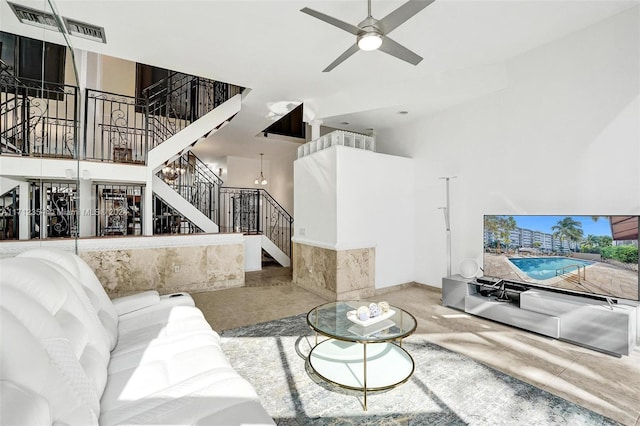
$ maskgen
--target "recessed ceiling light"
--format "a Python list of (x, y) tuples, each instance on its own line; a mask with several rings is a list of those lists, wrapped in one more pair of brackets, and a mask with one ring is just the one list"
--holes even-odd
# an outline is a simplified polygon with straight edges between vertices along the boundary
[(398, 111), (398, 114), (403, 115), (407, 115), (409, 112), (405, 110), (400, 110), (402, 111)]
[(349, 122), (347, 121), (341, 121), (340, 124), (343, 125), (349, 125)]

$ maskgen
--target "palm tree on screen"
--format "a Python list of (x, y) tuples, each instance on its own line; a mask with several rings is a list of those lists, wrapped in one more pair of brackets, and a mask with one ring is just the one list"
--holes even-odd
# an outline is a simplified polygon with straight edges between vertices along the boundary
[(583, 233), (582, 226), (581, 222), (577, 221), (570, 217), (566, 217), (559, 221), (556, 225), (552, 226), (553, 236), (561, 241), (566, 241), (573, 242), (577, 243), (583, 240)]

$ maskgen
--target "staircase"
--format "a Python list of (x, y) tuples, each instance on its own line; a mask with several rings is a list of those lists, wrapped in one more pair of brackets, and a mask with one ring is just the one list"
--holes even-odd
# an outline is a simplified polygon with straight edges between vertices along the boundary
[[(56, 158), (70, 158), (118, 165), (147, 167), (146, 188), (152, 190), (147, 192), (143, 216), (145, 233), (240, 232), (262, 236), (262, 248), (282, 265), (289, 266), (291, 254), (292, 218), (267, 191), (243, 188), (221, 188), (222, 180), (204, 163), (190, 151), (199, 140), (224, 127), (241, 109), (242, 87), (174, 72), (165, 79), (144, 90), (142, 97), (127, 96), (86, 88), (83, 144), (77, 145), (77, 87), (27, 81), (15, 77), (5, 65), (1, 73), (0, 155), (30, 156), (35, 155)], [(254, 206), (250, 215), (244, 209), (248, 206)]]
[(262, 236), (262, 248), (278, 262), (283, 266), (290, 267), (291, 251), (291, 244), (293, 217), (264, 189), (222, 187), (220, 191), (220, 219), (219, 226), (221, 232), (241, 232), (245, 234)]

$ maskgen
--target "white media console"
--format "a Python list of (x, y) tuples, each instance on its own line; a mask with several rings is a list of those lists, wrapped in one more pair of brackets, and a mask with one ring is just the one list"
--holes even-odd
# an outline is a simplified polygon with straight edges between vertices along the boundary
[(606, 301), (532, 287), (528, 287), (518, 292), (518, 297), (510, 301), (499, 301), (494, 292), (489, 296), (485, 290), (488, 286), (458, 275), (442, 279), (442, 304), (470, 314), (500, 322), (547, 336), (560, 339), (606, 353), (618, 355), (627, 355), (640, 345), (640, 315), (638, 305), (631, 302), (621, 301), (611, 304)]

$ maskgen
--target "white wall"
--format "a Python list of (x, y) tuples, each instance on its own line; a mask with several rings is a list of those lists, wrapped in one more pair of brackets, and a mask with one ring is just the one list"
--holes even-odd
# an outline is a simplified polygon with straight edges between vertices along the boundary
[(483, 214), (572, 214), (581, 215), (640, 214), (640, 108), (638, 96), (640, 89), (640, 13), (637, 7), (588, 28), (514, 58), (507, 63), (509, 86), (504, 90), (416, 121), (403, 128), (380, 132), (377, 144), (379, 150), (391, 153), (409, 153), (416, 161), (417, 214), (416, 223), (416, 281), (439, 287), (446, 272), (445, 229), (442, 212), (436, 209), (445, 205), (445, 185), (440, 176), (459, 176), (451, 182), (452, 273), (457, 273), (460, 261), (469, 256), (481, 262)]
[(294, 163), (296, 220), (295, 225), (295, 241), (337, 250), (375, 247), (375, 287), (379, 288), (406, 283), (414, 280), (414, 249), (413, 238), (415, 210), (414, 206), (415, 198), (413, 170), (413, 160), (406, 158), (375, 153), (358, 149), (336, 146), (299, 159)]
[(413, 240), (415, 209), (415, 191), (412, 159), (338, 146), (337, 151), (338, 172), (337, 176), (337, 249), (347, 248), (375, 247), (375, 256), (376, 262), (375, 277), (376, 289), (414, 281), (414, 245)]
[(253, 271), (257, 271), (262, 269), (262, 235), (244, 235), (244, 268), (245, 272)]
[(295, 151), (290, 155), (280, 155), (271, 157), (265, 154), (262, 167), (264, 176), (268, 181), (267, 185), (254, 184), (254, 180), (260, 175), (260, 157), (254, 158), (248, 158), (236, 156), (227, 156), (224, 181), (224, 186), (231, 187), (254, 188), (261, 188), (267, 190), (287, 212), (293, 215), (293, 162), (295, 158)]
[(295, 184), (294, 193), (294, 209), (296, 213), (294, 224), (294, 237), (301, 242), (307, 241), (314, 245), (318, 245), (329, 248), (334, 248), (337, 243), (337, 197), (336, 193), (337, 177), (337, 149), (326, 149), (297, 160), (293, 163)]
[(101, 90), (112, 93), (130, 96), (135, 96), (136, 74), (136, 62), (126, 60), (105, 55), (101, 55), (102, 69)]

